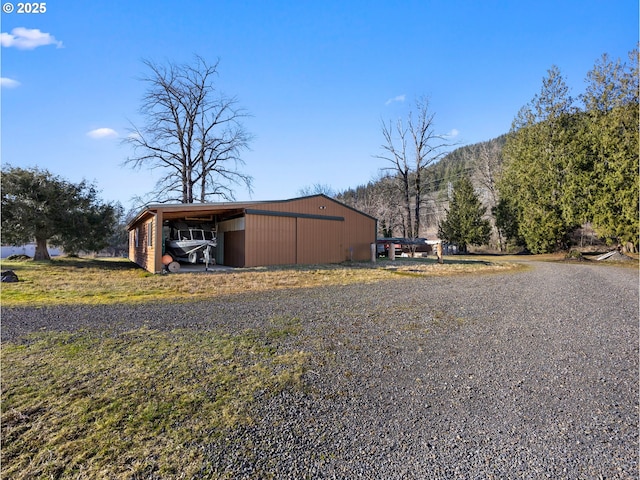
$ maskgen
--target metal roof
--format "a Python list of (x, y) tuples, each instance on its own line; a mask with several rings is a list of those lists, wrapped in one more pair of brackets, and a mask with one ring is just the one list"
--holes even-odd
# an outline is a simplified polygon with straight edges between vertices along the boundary
[(235, 210), (239, 213), (244, 213), (245, 210), (261, 205), (267, 204), (292, 202), (309, 198), (318, 197), (323, 197), (344, 207), (377, 221), (378, 219), (323, 194), (309, 196), (292, 198), (284, 200), (259, 201), (196, 203), (157, 203), (145, 205), (137, 215), (127, 224), (127, 228), (129, 229), (142, 218), (146, 215), (159, 211), (166, 213), (180, 214), (192, 212), (201, 215), (213, 215), (231, 212)]

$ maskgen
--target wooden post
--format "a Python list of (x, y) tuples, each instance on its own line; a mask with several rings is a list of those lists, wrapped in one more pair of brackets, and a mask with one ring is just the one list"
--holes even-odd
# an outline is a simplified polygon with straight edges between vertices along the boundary
[(375, 243), (371, 243), (370, 246), (371, 262), (374, 263), (376, 262), (377, 250), (377, 244)]
[(442, 264), (443, 263), (442, 244), (443, 243), (439, 242), (436, 245), (436, 250), (438, 261), (438, 263)]
[(395, 261), (395, 244), (392, 242), (391, 241), (389, 245), (388, 256), (389, 260), (394, 261)]

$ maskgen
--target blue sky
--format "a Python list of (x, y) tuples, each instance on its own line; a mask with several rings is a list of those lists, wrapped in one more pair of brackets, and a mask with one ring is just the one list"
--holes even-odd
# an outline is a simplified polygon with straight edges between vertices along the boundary
[(462, 145), (487, 140), (507, 132), (518, 110), (538, 92), (547, 70), (554, 64), (560, 68), (575, 97), (583, 91), (585, 75), (603, 53), (625, 59), (638, 42), (638, 0), (386, 1), (177, 1), (59, 0), (46, 2), (46, 13), (1, 13), (1, 94), (2, 162), (24, 167), (39, 166), (73, 181), (94, 180), (104, 200), (121, 202), (129, 208), (132, 196), (153, 190), (154, 172), (130, 170), (121, 164), (132, 153), (121, 143), (131, 123), (143, 125), (139, 107), (146, 86), (138, 79), (146, 73), (141, 60), (190, 62), (196, 53), (211, 62), (220, 59), (218, 86), (253, 115), (244, 124), (255, 137), (244, 156), (244, 172), (254, 177), (254, 194), (238, 188), (236, 200), (269, 200), (295, 197), (300, 188), (317, 183), (329, 185), (338, 191), (364, 184), (378, 175), (385, 162), (374, 157), (382, 151), (381, 121), (404, 118), (418, 96), (429, 96), (437, 130)]

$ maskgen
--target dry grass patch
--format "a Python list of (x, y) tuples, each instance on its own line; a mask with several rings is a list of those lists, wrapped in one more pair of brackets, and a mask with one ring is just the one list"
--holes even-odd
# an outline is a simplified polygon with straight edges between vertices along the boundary
[(446, 262), (444, 264), (432, 263), (401, 263), (397, 265), (392, 265), (385, 267), (399, 275), (416, 276), (444, 276), (460, 274), (477, 273), (499, 273), (507, 271), (512, 271), (524, 269), (523, 265), (511, 262), (491, 262), (480, 260), (471, 260), (457, 259), (459, 260)]
[(246, 269), (238, 269), (231, 272), (209, 273), (187, 273), (163, 275), (152, 275), (125, 259), (57, 259), (49, 262), (17, 261), (2, 261), (2, 269), (13, 269), (20, 278), (20, 283), (2, 285), (1, 298), (3, 306), (43, 306), (47, 305), (135, 303), (155, 301), (182, 301), (207, 298), (244, 292), (291, 288), (307, 288), (331, 285), (345, 285), (357, 283), (369, 283), (398, 278), (398, 274), (445, 275), (470, 272), (477, 273), (514, 269), (518, 264), (451, 258), (441, 265), (431, 259), (401, 259), (395, 262), (359, 263), (334, 265), (277, 267)]
[(212, 439), (238, 424), (251, 423), (251, 406), (256, 396), (272, 395), (284, 388), (299, 388), (307, 355), (300, 352), (278, 352), (275, 342), (281, 337), (298, 334), (299, 325), (295, 319), (276, 318), (266, 332), (250, 332), (234, 336), (183, 330), (164, 332), (142, 329), (115, 336), (106, 336), (93, 333), (51, 333), (35, 335), (24, 345), (4, 343), (2, 347), (2, 440), (1, 465), (3, 478), (190, 478), (207, 468), (203, 450)]

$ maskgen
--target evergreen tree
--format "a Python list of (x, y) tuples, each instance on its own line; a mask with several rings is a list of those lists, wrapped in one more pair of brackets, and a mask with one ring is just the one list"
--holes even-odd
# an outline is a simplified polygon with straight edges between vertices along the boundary
[(61, 247), (68, 253), (76, 253), (81, 250), (98, 251), (106, 245), (116, 223), (114, 206), (100, 202), (97, 197), (97, 191), (94, 186), (84, 182), (74, 184), (52, 174), (46, 170), (22, 168), (7, 166), (3, 169), (1, 178), (2, 200), (2, 216), (1, 220), (3, 243), (17, 245), (36, 240), (35, 260), (46, 260), (50, 258), (47, 248), (47, 242)]
[(638, 51), (634, 50), (629, 66), (604, 55), (587, 77), (587, 90), (581, 97), (585, 108), (581, 111), (573, 107), (571, 98), (557, 68), (552, 68), (544, 80), (541, 92), (518, 114), (504, 149), (504, 172), (499, 185), (501, 199), (509, 202), (509, 208), (501, 211), (502, 216), (514, 211), (517, 218), (508, 223), (504, 217), (500, 222), (518, 226), (518, 236), (523, 238), (528, 248), (535, 253), (549, 252), (568, 246), (568, 234), (579, 225), (591, 222), (600, 236), (634, 250), (638, 246), (639, 210), (638, 159), (639, 144), (638, 135)]
[(588, 145), (592, 163), (588, 182), (590, 186), (589, 194), (590, 215), (597, 233), (608, 240), (621, 244), (628, 244), (631, 249), (637, 248), (639, 225), (638, 216), (640, 195), (638, 180), (639, 163), (638, 159), (639, 145), (638, 119), (640, 115), (638, 93), (638, 50), (634, 50), (630, 55), (630, 61), (628, 65), (611, 60), (605, 53), (588, 74), (586, 91), (582, 98), (587, 112), (584, 133), (585, 141)]
[(575, 180), (576, 168), (574, 164), (577, 157), (574, 143), (576, 128), (576, 109), (572, 106), (573, 101), (558, 68), (554, 66), (549, 70), (539, 94), (535, 96), (531, 103), (521, 109), (514, 123), (503, 152), (505, 159), (504, 172), (500, 182), (501, 197), (508, 197), (516, 212), (519, 233), (532, 253), (546, 253), (566, 246), (568, 234), (581, 222), (576, 217), (580, 209), (576, 204), (581, 197), (576, 197), (566, 186)]
[(526, 244), (519, 233), (519, 228), (517, 218), (517, 212), (513, 204), (508, 199), (506, 196), (499, 200), (496, 206), (492, 208), (492, 214), (495, 220), (496, 227), (499, 231), (502, 238), (506, 240), (507, 244), (518, 246), (525, 246)]
[(490, 238), (491, 230), (490, 222), (483, 217), (487, 209), (481, 203), (469, 179), (465, 177), (459, 180), (455, 185), (450, 205), (445, 220), (439, 224), (439, 235), (441, 239), (451, 243), (457, 244), (460, 251), (466, 251), (468, 245), (479, 245), (486, 244)]

